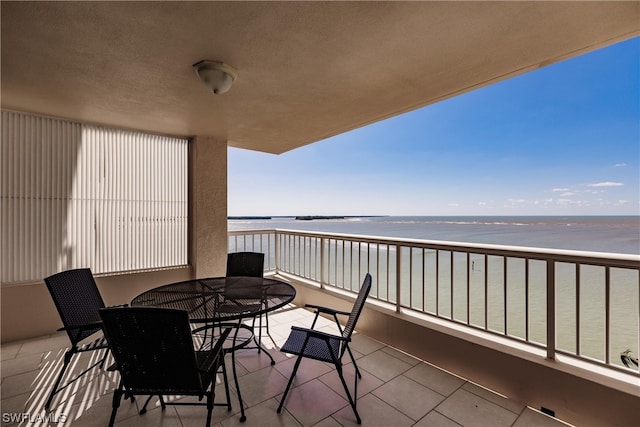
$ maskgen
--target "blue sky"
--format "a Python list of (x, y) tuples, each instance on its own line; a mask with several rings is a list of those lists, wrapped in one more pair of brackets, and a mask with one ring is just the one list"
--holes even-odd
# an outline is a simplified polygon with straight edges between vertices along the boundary
[(278, 155), (231, 148), (228, 153), (229, 215), (610, 215), (640, 215), (640, 37), (574, 58), (435, 104)]

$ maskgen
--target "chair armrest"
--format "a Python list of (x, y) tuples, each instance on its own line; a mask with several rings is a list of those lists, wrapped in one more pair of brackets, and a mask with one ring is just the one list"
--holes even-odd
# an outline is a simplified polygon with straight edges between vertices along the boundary
[(345, 342), (350, 342), (351, 340), (350, 338), (346, 338), (340, 335), (336, 335), (317, 330), (300, 327), (292, 326), (291, 330), (305, 333), (312, 337), (321, 339), (326, 340), (333, 339)]
[(70, 325), (57, 329), (57, 331), (69, 331), (69, 330), (73, 331), (77, 330), (79, 331), (98, 328), (102, 328), (102, 321), (97, 321), (88, 324), (80, 325)]
[(344, 315), (350, 315), (351, 313), (349, 312), (338, 310), (327, 307), (310, 304), (305, 304), (305, 307), (309, 308), (313, 308), (319, 312), (333, 315), (337, 314)]

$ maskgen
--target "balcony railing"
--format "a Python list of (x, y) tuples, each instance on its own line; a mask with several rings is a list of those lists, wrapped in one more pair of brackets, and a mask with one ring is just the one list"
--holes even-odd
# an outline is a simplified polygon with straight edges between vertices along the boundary
[(638, 368), (628, 368), (622, 363), (620, 354), (627, 349), (636, 358), (640, 350), (640, 256), (634, 255), (546, 249), (393, 238), (273, 229), (229, 231), (229, 251), (256, 251), (265, 253), (265, 270), (289, 274), (315, 282), (318, 286), (356, 292), (364, 274), (369, 271), (375, 278), (370, 298), (392, 305), (396, 311), (431, 316), (545, 350), (547, 358), (552, 359), (561, 354), (639, 376)]

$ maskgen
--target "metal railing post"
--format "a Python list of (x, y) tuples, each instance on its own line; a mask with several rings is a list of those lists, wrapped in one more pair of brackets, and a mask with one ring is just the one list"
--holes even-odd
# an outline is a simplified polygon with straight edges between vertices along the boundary
[(396, 312), (401, 312), (401, 249), (400, 245), (396, 245)]
[(324, 238), (320, 238), (320, 287), (323, 288), (325, 287), (325, 264), (326, 260), (325, 253), (325, 240)]
[(546, 275), (546, 296), (547, 328), (546, 335), (547, 359), (555, 360), (556, 342), (556, 325), (555, 282), (556, 277), (555, 272), (555, 261), (547, 258), (546, 263), (547, 270)]
[(275, 250), (275, 269), (276, 275), (279, 271), (280, 267), (280, 241), (279, 243), (280, 238), (278, 230), (274, 230)]

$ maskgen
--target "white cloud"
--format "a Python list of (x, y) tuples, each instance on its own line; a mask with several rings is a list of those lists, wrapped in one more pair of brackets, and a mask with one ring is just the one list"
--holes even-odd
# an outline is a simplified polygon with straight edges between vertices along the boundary
[(570, 190), (567, 188), (554, 188), (550, 191), (555, 192), (565, 192)]
[(486, 202), (481, 202), (483, 201), (479, 202), (478, 203), (479, 206), (485, 206), (489, 204)]
[(621, 167), (625, 167), (628, 165), (625, 163), (617, 163), (619, 164), (615, 164), (614, 167), (618, 168)]
[(615, 204), (614, 202), (614, 206), (623, 206), (628, 204), (629, 202), (628, 200), (620, 199), (622, 200), (618, 200)]
[(453, 207), (458, 207), (460, 206), (459, 203), (450, 203), (446, 206)]
[(587, 186), (592, 187), (612, 187), (621, 186), (625, 185), (623, 183), (615, 182), (611, 182), (607, 181), (607, 182), (594, 183), (590, 184), (586, 184)]
[(563, 197), (567, 197), (572, 196), (576, 194), (575, 192), (568, 191), (563, 193), (559, 196)]

